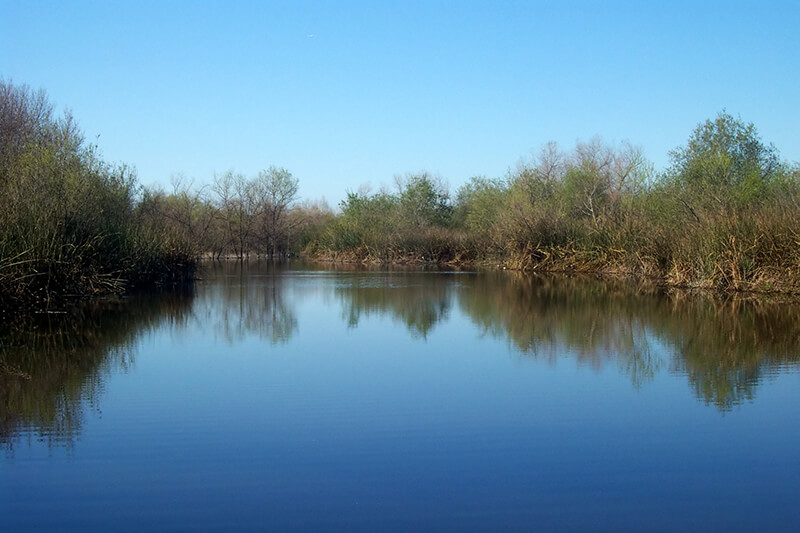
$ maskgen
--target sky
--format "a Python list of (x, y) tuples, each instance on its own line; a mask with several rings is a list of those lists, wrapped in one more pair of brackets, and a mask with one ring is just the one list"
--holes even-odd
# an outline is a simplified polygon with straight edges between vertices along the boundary
[(669, 151), (686, 143), (695, 126), (723, 110), (754, 124), (764, 141), (773, 143), (787, 162), (800, 162), (800, 1), (469, 1), (406, 0), (340, 1), (84, 1), (0, 0), (0, 79), (44, 90), (58, 110), (69, 110), (107, 161), (134, 166), (141, 184), (171, 189), (171, 177), (180, 174), (200, 187), (229, 169), (250, 176), (272, 165), (288, 169), (299, 181), (301, 200), (325, 200), (335, 208), (349, 190), (391, 188), (395, 176), (425, 171), (443, 178), (453, 193), (472, 176), (500, 178), (551, 140), (567, 150), (598, 135), (611, 144), (627, 141), (640, 147), (658, 171), (669, 166)]

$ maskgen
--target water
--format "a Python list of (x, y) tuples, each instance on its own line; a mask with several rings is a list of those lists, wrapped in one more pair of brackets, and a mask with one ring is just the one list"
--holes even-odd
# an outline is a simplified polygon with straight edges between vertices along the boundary
[(797, 531), (800, 527), (800, 307), (785, 303), (717, 300), (582, 279), (450, 272), (329, 270), (230, 264), (207, 270), (204, 280), (189, 292), (144, 296), (77, 307), (65, 315), (39, 315), (29, 331), (18, 331), (0, 340), (0, 447), (0, 527), (3, 531), (54, 530), (276, 530)]

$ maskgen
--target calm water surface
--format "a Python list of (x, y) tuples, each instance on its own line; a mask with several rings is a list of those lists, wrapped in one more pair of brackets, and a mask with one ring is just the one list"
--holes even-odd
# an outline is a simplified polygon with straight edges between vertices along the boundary
[(590, 280), (449, 272), (313, 270), (301, 266), (230, 265), (208, 269), (204, 280), (188, 293), (151, 295), (70, 309), (68, 314), (39, 316), (30, 330), (0, 337), (0, 528), (4, 531), (53, 530), (260, 530), (799, 531), (800, 519), (800, 308), (788, 304), (730, 301), (638, 290)]

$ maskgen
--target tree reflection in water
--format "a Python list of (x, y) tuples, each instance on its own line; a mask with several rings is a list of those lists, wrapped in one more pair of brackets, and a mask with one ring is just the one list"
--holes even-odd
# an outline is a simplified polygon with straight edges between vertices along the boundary
[(297, 317), (287, 301), (284, 281), (288, 275), (279, 263), (267, 262), (252, 263), (233, 261), (213, 265), (213, 274), (214, 282), (203, 290), (203, 297), (198, 299), (194, 306), (194, 314), (205, 319), (211, 319), (218, 333), (230, 344), (240, 340), (246, 336), (252, 334), (273, 344), (282, 344), (288, 342), (298, 329)]
[(574, 357), (581, 363), (598, 369), (610, 362), (615, 362), (630, 376), (634, 385), (638, 387), (653, 377), (664, 364), (650, 338), (645, 312), (648, 306), (656, 305), (659, 297), (653, 294), (643, 297), (627, 288), (593, 280), (562, 277), (542, 277), (508, 273), (499, 273), (476, 278), (473, 290), (461, 292), (460, 306), (473, 322), (487, 334), (506, 338), (517, 350), (535, 357), (553, 361), (566, 355)]
[(706, 294), (690, 294), (678, 291), (667, 292), (653, 285), (632, 285), (627, 281), (599, 280), (587, 277), (541, 276), (504, 272), (457, 276), (422, 273), (389, 273), (361, 272), (342, 278), (336, 291), (343, 307), (342, 314), (350, 327), (357, 327), (362, 317), (385, 314), (405, 325), (411, 335), (424, 339), (438, 323), (448, 320), (454, 304), (486, 335), (506, 339), (515, 350), (536, 358), (552, 361), (565, 357), (575, 358), (580, 364), (599, 369), (614, 363), (638, 389), (662, 370), (685, 375), (698, 398), (725, 411), (752, 397), (765, 372), (800, 360), (800, 305), (763, 299), (730, 298), (725, 300)]
[(144, 333), (164, 324), (165, 320), (174, 325), (186, 324), (190, 319), (192, 290), (142, 295), (126, 299), (112, 299), (76, 305), (65, 313), (37, 315), (27, 327), (15, 329), (0, 336), (0, 443), (9, 452), (13, 451), (14, 442), (22, 437), (43, 442), (50, 446), (72, 447), (83, 426), (86, 409), (98, 408), (106, 377), (112, 372), (127, 372), (135, 360), (135, 340)]
[(397, 322), (404, 325), (413, 337), (425, 339), (436, 324), (447, 319), (452, 303), (453, 283), (443, 283), (441, 277), (430, 273), (410, 272), (388, 272), (378, 273), (366, 271), (348, 277), (347, 282), (337, 284), (336, 293), (342, 304), (342, 315), (349, 327), (356, 328), (361, 320), (372, 315), (389, 315)]
[(403, 326), (412, 337), (425, 341), (437, 325), (460, 313), (473, 321), (479, 333), (506, 340), (515, 352), (547, 361), (568, 357), (595, 368), (617, 367), (639, 388), (664, 370), (686, 377), (697, 398), (724, 411), (754, 398), (758, 385), (767, 377), (800, 360), (800, 305), (783, 302), (737, 298), (722, 300), (710, 296), (662, 291), (655, 287), (631, 287), (629, 283), (560, 276), (531, 276), (512, 273), (458, 274), (423, 272), (326, 271), (309, 273), (270, 265), (243, 265), (235, 263), (218, 266), (196, 292), (159, 294), (80, 305), (64, 315), (41, 315), (30, 327), (0, 336), (0, 443), (11, 454), (15, 441), (28, 439), (70, 448), (83, 428), (86, 410), (96, 408), (110, 372), (125, 372), (133, 365), (138, 337), (163, 325), (177, 331), (212, 327), (230, 345), (251, 334), (273, 345), (288, 343), (298, 332), (298, 318), (291, 302), (310, 296), (316, 306), (330, 306), (330, 296), (341, 305), (341, 316), (349, 327), (356, 328), (368, 317), (386, 315)]
[(633, 287), (626, 281), (608, 281), (560, 276), (539, 277), (510, 273), (476, 277), (473, 289), (459, 292), (461, 307), (485, 333), (507, 338), (521, 352), (537, 357), (552, 358), (570, 355), (597, 368), (614, 360), (636, 386), (640, 386), (664, 368), (687, 376), (698, 398), (723, 410), (752, 398), (763, 374), (778, 366), (800, 361), (800, 305), (760, 299), (731, 298), (722, 300), (707, 294), (690, 294), (678, 291), (666, 292), (652, 286)]

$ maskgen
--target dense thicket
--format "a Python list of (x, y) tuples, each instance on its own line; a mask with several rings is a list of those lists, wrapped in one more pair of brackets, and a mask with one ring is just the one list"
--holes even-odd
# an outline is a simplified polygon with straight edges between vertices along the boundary
[(671, 152), (671, 167), (658, 175), (636, 146), (611, 146), (598, 139), (579, 144), (567, 154), (552, 143), (500, 179), (473, 178), (451, 198), (441, 182), (424, 173), (400, 180), (397, 193), (350, 193), (341, 206), (341, 214), (314, 239), (307, 251), (316, 257), (369, 262), (436, 262), (441, 263), (488, 262), (522, 270), (584, 271), (628, 274), (658, 278), (671, 285), (725, 289), (800, 292), (800, 171), (781, 161), (775, 148), (762, 142), (753, 126), (724, 112), (696, 127), (686, 145)]
[(196, 254), (215, 259), (234, 258), (241, 260), (252, 258), (284, 259), (294, 252), (304, 249), (314, 237), (333, 217), (333, 212), (323, 203), (297, 203), (298, 180), (287, 170), (273, 166), (250, 178), (232, 171), (216, 176), (211, 185), (195, 189), (191, 181), (179, 176), (173, 178), (173, 190), (169, 193), (159, 190), (145, 190), (140, 208), (163, 226), (192, 244)]
[(57, 118), (44, 92), (0, 81), (0, 311), (4, 312), (49, 305), (67, 295), (83, 295), (122, 290), (138, 284), (164, 283), (191, 276), (194, 260), (185, 243), (150, 219), (137, 207), (135, 174), (127, 167), (108, 164), (99, 157), (96, 148), (86, 142), (69, 114)]
[(182, 279), (191, 274), (196, 259), (204, 254), (213, 258), (283, 257), (302, 251), (311, 258), (353, 262), (466, 264), (481, 263), (521, 270), (575, 271), (626, 274), (655, 278), (671, 285), (737, 290), (800, 292), (800, 169), (782, 162), (775, 147), (762, 142), (754, 126), (724, 112), (698, 125), (685, 145), (671, 152), (671, 167), (658, 174), (637, 148), (627, 143), (614, 146), (597, 139), (579, 144), (566, 153), (552, 142), (501, 178), (474, 177), (451, 196), (442, 180), (425, 172), (397, 178), (395, 192), (349, 192), (336, 215), (326, 204), (297, 204), (298, 181), (287, 169), (271, 167), (250, 178), (232, 171), (216, 176), (212, 184), (194, 190), (191, 180), (175, 177), (172, 192), (140, 189), (130, 169), (102, 162), (94, 147), (86, 143), (69, 115), (56, 119), (44, 93), (0, 82), (0, 309), (49, 302), (64, 295), (118, 291), (133, 285)]

